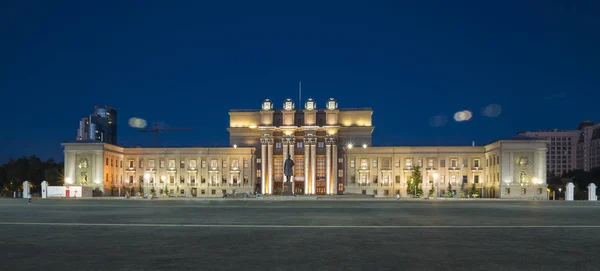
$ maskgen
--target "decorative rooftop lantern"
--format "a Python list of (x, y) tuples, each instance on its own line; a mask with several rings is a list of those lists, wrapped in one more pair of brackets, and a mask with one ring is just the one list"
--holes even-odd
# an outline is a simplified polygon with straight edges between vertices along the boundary
[(316, 104), (312, 98), (309, 98), (305, 104), (305, 109), (308, 110), (312, 110), (316, 109)]
[(326, 106), (328, 110), (336, 110), (338, 108), (338, 104), (336, 100), (334, 98), (330, 98), (327, 102)]
[(271, 110), (273, 109), (273, 105), (270, 99), (265, 99), (262, 104), (262, 110), (269, 111), (267, 110)]
[(293, 110), (295, 108), (293, 100), (289, 98), (288, 98), (284, 101), (283, 105), (283, 109), (286, 110)]

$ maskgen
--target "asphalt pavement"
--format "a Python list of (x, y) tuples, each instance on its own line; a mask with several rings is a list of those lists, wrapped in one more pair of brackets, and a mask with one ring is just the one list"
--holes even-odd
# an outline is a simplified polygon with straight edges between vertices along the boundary
[(68, 270), (600, 270), (600, 202), (533, 201), (529, 202), (507, 201), (350, 201), (346, 200), (326, 201), (253, 201), (231, 200), (196, 201), (137, 200), (34, 200), (32, 205), (21, 199), (0, 199), (0, 268), (4, 270), (31, 270), (35, 269)]

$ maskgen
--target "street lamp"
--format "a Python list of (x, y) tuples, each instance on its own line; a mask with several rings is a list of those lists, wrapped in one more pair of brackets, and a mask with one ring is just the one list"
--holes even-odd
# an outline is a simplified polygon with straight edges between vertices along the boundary
[(439, 176), (439, 174), (438, 173), (434, 173), (433, 175), (434, 179), (435, 191), (435, 198), (439, 197), (438, 196), (438, 184), (437, 180)]
[(150, 175), (151, 174), (148, 173), (144, 174), (144, 180), (146, 188), (145, 194), (146, 193), (148, 193), (148, 190)]
[(562, 188), (559, 187), (558, 190), (559, 194), (558, 195), (558, 200), (561, 200)]

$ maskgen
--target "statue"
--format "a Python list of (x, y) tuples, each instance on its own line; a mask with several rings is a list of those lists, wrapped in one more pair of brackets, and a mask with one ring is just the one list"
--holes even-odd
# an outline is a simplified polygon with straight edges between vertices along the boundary
[(84, 172), (82, 172), (81, 175), (80, 183), (84, 185), (88, 184), (87, 183), (87, 174)]
[(286, 177), (287, 182), (291, 182), (291, 178), (293, 175), (293, 170), (294, 162), (291, 158), (291, 155), (288, 154), (288, 158), (286, 160), (284, 164), (284, 173)]

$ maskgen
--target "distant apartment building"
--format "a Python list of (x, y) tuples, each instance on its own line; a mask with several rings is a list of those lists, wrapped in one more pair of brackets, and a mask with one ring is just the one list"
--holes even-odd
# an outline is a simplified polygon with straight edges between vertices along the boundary
[(117, 144), (117, 113), (115, 109), (105, 106), (95, 106), (94, 113), (90, 114), (87, 118), (82, 118), (79, 122), (79, 126), (77, 130), (77, 134), (76, 141), (98, 141), (115, 145)]
[(590, 121), (586, 121), (581, 123), (578, 128), (580, 132), (578, 140), (577, 149), (577, 167), (586, 171), (588, 171), (596, 167), (600, 167), (600, 123), (596, 124)]
[(581, 169), (588, 171), (595, 167), (600, 167), (600, 124), (595, 124), (590, 121), (586, 121), (579, 124), (578, 128), (573, 130), (560, 130), (556, 129), (550, 130), (542, 130), (530, 132), (520, 132), (519, 135), (538, 138), (546, 140), (548, 145), (547, 160), (547, 169), (551, 174), (560, 175), (572, 170)]

